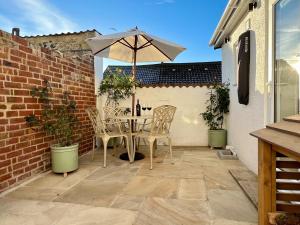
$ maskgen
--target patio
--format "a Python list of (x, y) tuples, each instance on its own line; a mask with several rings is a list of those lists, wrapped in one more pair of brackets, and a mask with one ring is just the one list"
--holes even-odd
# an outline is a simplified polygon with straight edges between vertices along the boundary
[(118, 224), (153, 225), (182, 224), (186, 225), (190, 224), (205, 225), (209, 224), (220, 225), (246, 225), (257, 224), (257, 211), (228, 172), (229, 169), (248, 169), (238, 160), (221, 160), (217, 157), (216, 152), (205, 147), (175, 147), (173, 152), (175, 163), (171, 165), (167, 151), (167, 147), (159, 146), (153, 165), (153, 170), (149, 170), (149, 164), (148, 149), (141, 148), (147, 157), (143, 160), (130, 164), (111, 155), (112, 150), (108, 151), (107, 169), (102, 167), (103, 159), (103, 152), (98, 150), (93, 161), (88, 153), (80, 158), (80, 169), (76, 172), (70, 174), (65, 178), (61, 175), (54, 174), (50, 172), (42, 174), (33, 180), (10, 192), (0, 198), (0, 210), (1, 224), (74, 224)]

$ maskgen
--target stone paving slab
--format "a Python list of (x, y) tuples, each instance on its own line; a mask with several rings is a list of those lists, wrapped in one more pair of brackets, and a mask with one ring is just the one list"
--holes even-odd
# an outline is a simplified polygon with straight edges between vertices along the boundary
[[(80, 158), (80, 169), (70, 174), (65, 179), (63, 176), (51, 173), (46, 173), (37, 179), (22, 186), (0, 198), (0, 224), (18, 225), (23, 224), (53, 225), (78, 224), (125, 225), (129, 224), (140, 225), (156, 224), (161, 225), (238, 225), (253, 225), (257, 223), (257, 212), (240, 188), (228, 172), (231, 169), (246, 169), (240, 161), (231, 162), (218, 159), (214, 150), (203, 147), (180, 147), (174, 148), (174, 164), (170, 161), (167, 147), (158, 147), (156, 159), (154, 159), (153, 170), (149, 170), (149, 153), (147, 147), (143, 146), (139, 150), (146, 155), (146, 159), (130, 164), (111, 155), (112, 151), (108, 151), (108, 167), (103, 169), (103, 152), (97, 149), (93, 162), (89, 153)], [(122, 150), (115, 154), (120, 154)]]
[(243, 191), (244, 191), (246, 195), (256, 208), (258, 208), (258, 179), (256, 175), (252, 172), (248, 170), (242, 169), (232, 169), (228, 171), (230, 172), (230, 173), (236, 181), (240, 186)]
[(77, 225), (87, 224), (100, 225), (132, 225), (136, 218), (137, 214), (136, 212), (128, 210), (99, 207), (94, 207), (82, 205), (64, 203), (24, 200), (5, 199), (5, 198), (0, 199), (0, 204), (2, 205), (0, 213), (0, 225), (64, 225), (68, 224)]

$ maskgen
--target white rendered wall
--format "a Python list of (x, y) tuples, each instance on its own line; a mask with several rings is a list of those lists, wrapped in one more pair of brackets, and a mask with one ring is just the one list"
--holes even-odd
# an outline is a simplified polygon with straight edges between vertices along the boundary
[[(136, 99), (139, 99), (142, 106), (145, 103), (149, 104), (153, 107), (166, 104), (172, 105), (177, 107), (177, 109), (171, 129), (172, 142), (174, 146), (207, 146), (207, 127), (202, 119), (200, 115), (206, 108), (205, 104), (208, 96), (207, 94), (208, 90), (206, 86), (202, 87), (172, 87), (142, 88), (138, 88), (136, 91)], [(120, 106), (129, 107), (131, 108), (131, 99), (120, 102)], [(106, 101), (103, 99), (103, 105)], [(166, 142), (162, 142), (161, 144), (166, 144)]]
[[(102, 57), (94, 56), (94, 63), (95, 81), (95, 95), (97, 96), (96, 99), (96, 106), (99, 110), (101, 107), (102, 103), (102, 99), (99, 95), (98, 97), (98, 90), (100, 83), (103, 78), (103, 59)], [(96, 144), (98, 146), (100, 146), (100, 141), (97, 137)]]
[[(95, 80), (95, 94), (98, 96), (98, 90), (100, 83), (103, 78), (103, 59), (102, 57), (94, 56), (94, 62)], [(101, 107), (102, 104), (101, 99), (100, 97), (97, 97), (96, 100), (96, 105), (98, 108)]]
[[(261, 6), (248, 14), (241, 22), (230, 36), (231, 40), (222, 47), (222, 71), (223, 81), (230, 81), (230, 95), (231, 101), (230, 108), (230, 112), (227, 118), (228, 138), (228, 144), (233, 146), (241, 161), (251, 170), (256, 173), (257, 173), (258, 166), (257, 139), (249, 135), (250, 132), (263, 128), (265, 125), (265, 101), (266, 67), (266, 50), (265, 10), (265, 1), (261, 1)], [(247, 30), (247, 22), (249, 25), (249, 21), (251, 30), (253, 31), (251, 35), (251, 55), (250, 78), (249, 104), (246, 106), (238, 103), (237, 88), (235, 84), (236, 79), (234, 46), (240, 35)]]

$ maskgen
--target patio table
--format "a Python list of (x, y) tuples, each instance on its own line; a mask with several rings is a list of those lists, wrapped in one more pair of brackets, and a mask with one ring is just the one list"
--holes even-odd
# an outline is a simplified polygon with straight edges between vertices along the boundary
[[(138, 120), (144, 120), (143, 124), (147, 124), (146, 123), (147, 120), (151, 120), (153, 116), (151, 115), (131, 116), (133, 115), (121, 115), (116, 117), (117, 119), (125, 121), (128, 121), (129, 127), (129, 133), (130, 139), (129, 137), (131, 153), (133, 153), (134, 140), (134, 136), (137, 131), (136, 130), (135, 122)], [(144, 159), (145, 155), (139, 152), (137, 152), (136, 151), (134, 160), (140, 160)], [(127, 152), (120, 154), (120, 159), (125, 160), (129, 160), (129, 158)]]

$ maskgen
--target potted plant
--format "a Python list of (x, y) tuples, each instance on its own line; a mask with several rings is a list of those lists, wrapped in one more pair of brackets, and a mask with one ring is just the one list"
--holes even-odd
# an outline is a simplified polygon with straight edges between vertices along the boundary
[(54, 99), (50, 83), (46, 80), (44, 80), (44, 87), (36, 87), (32, 88), (31, 93), (32, 97), (37, 99), (42, 105), (42, 109), (41, 113), (33, 114), (26, 116), (25, 119), (27, 123), (33, 130), (40, 131), (44, 131), (48, 135), (53, 136), (54, 142), (50, 147), (51, 149), (51, 155), (52, 171), (56, 173), (62, 173), (66, 176), (68, 172), (78, 169), (78, 149), (79, 145), (77, 141), (79, 135), (75, 135), (74, 131), (79, 123), (75, 113), (76, 109), (76, 102), (70, 99), (70, 96), (68, 92), (64, 92), (61, 97), (61, 99)]
[[(99, 88), (99, 95), (103, 96), (103, 94), (107, 96), (105, 104), (105, 106), (109, 106), (116, 107), (119, 105), (120, 100), (123, 100), (129, 98), (134, 93), (135, 89), (135, 87), (139, 86), (139, 83), (130, 76), (126, 74), (123, 70), (117, 68), (117, 69), (113, 70), (109, 69), (103, 80), (101, 82)], [(113, 147), (114, 143), (118, 143), (118, 138), (112, 138), (108, 143), (108, 147)], [(130, 108), (125, 108), (127, 109), (123, 112), (126, 114), (132, 111)]]
[(229, 112), (230, 97), (229, 96), (229, 83), (223, 83), (221, 84), (215, 84), (209, 88), (209, 98), (207, 102), (207, 106), (205, 112), (201, 114), (205, 122), (209, 126), (208, 135), (208, 145), (212, 148), (217, 147), (215, 148), (225, 147), (227, 143), (227, 133), (226, 129), (223, 129), (224, 115)]
[(107, 95), (107, 97), (105, 105), (112, 105), (116, 106), (119, 105), (119, 101), (125, 99), (129, 98), (134, 92), (134, 88), (140, 85), (139, 84), (136, 80), (134, 80), (132, 76), (126, 75), (125, 72), (120, 69), (116, 69), (114, 70), (108, 70), (107, 74), (101, 82), (100, 84), (99, 91), (99, 95)]

